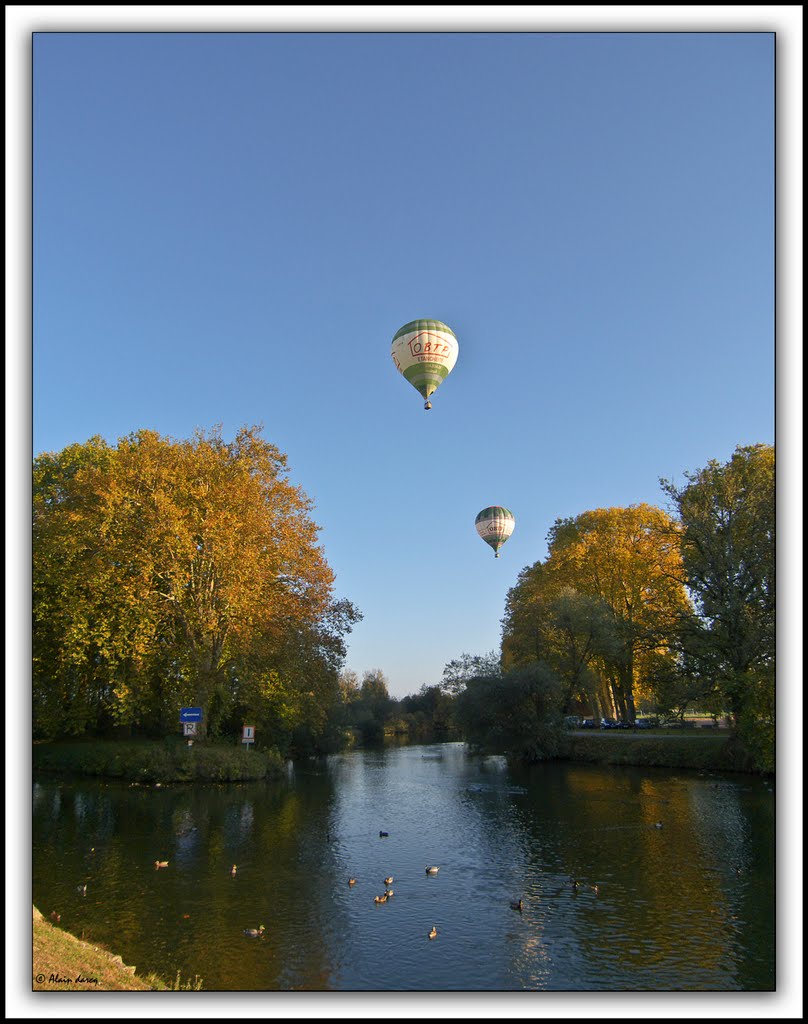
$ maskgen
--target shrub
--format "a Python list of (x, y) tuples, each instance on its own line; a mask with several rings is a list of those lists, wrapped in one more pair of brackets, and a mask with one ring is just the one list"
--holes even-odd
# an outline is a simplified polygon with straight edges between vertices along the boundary
[(100, 740), (89, 742), (38, 744), (34, 746), (33, 766), (37, 769), (126, 779), (143, 783), (205, 781), (227, 782), (252, 780), (281, 774), (284, 761), (276, 751), (248, 751), (229, 745), (200, 743), (190, 748), (185, 744), (174, 740), (121, 742)]

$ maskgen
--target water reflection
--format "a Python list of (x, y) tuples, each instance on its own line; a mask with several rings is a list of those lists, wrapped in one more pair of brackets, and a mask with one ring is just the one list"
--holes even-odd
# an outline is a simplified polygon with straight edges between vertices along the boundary
[[(279, 782), (220, 786), (150, 787), (38, 779), (34, 788), (34, 902), (44, 914), (59, 910), (63, 927), (112, 946), (127, 962), (168, 977), (201, 975), (208, 990), (522, 990), (588, 991), (772, 989), (774, 983), (773, 864), (773, 796), (757, 779), (733, 776), (558, 764), (511, 770), (502, 758), (474, 759), (460, 743), (348, 753), (297, 767)], [(395, 894), (383, 904), (373, 902), (391, 875)], [(243, 928), (266, 926), (264, 939), (247, 940)], [(169, 868), (155, 872), (154, 859), (169, 860)], [(424, 871), (430, 863), (441, 867), (434, 877)], [(522, 898), (522, 913), (510, 908)], [(75, 891), (85, 881), (86, 897)]]

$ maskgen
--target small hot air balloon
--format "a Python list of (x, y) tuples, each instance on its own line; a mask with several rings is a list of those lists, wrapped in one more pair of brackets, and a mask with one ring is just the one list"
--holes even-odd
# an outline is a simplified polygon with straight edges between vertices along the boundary
[(394, 336), (392, 344), (392, 357), (397, 369), (425, 398), (425, 409), (431, 409), (430, 397), (451, 371), (456, 362), (459, 348), (456, 336), (446, 324), (438, 320), (418, 319), (405, 324)]
[(495, 557), (499, 557), (499, 549), (511, 535), (515, 526), (515, 519), (510, 510), (501, 506), (492, 506), (484, 509), (477, 514), (475, 521), (475, 527), (480, 537), (494, 549)]

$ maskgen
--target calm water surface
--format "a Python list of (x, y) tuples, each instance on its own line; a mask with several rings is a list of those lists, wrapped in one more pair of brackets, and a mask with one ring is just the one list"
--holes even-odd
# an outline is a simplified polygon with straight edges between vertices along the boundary
[[(168, 979), (201, 977), (206, 990), (769, 991), (774, 989), (774, 797), (769, 784), (752, 776), (562, 764), (512, 770), (499, 758), (474, 759), (460, 743), (353, 752), (293, 769), (285, 781), (236, 785), (147, 787), (39, 776), (33, 791), (33, 903), (46, 915), (58, 909), (65, 929), (107, 945), (142, 973), (152, 971)], [(394, 894), (384, 905), (373, 903), (390, 875)], [(243, 928), (267, 928), (262, 939), (244, 937)], [(426, 875), (426, 865), (439, 865), (438, 875)], [(522, 898), (521, 913), (509, 905)], [(170, 866), (155, 871), (158, 858)]]

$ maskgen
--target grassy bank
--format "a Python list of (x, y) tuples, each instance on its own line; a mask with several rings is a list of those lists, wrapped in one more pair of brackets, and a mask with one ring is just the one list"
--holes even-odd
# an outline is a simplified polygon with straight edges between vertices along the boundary
[(100, 740), (69, 742), (38, 743), (33, 746), (33, 768), (37, 770), (119, 778), (146, 784), (186, 782), (240, 782), (281, 776), (285, 763), (275, 751), (246, 750), (232, 744), (198, 743), (189, 748), (184, 742), (172, 738), (164, 741)]
[(199, 990), (202, 986), (199, 978), (182, 983), (179, 978), (170, 983), (152, 974), (141, 977), (136, 974), (136, 968), (124, 964), (121, 958), (102, 947), (79, 939), (49, 921), (34, 906), (33, 913), (32, 991), (142, 991)]
[(732, 734), (667, 735), (631, 736), (616, 734), (576, 735), (566, 737), (561, 755), (564, 759), (601, 764), (704, 769), (722, 771), (755, 772), (753, 759)]

